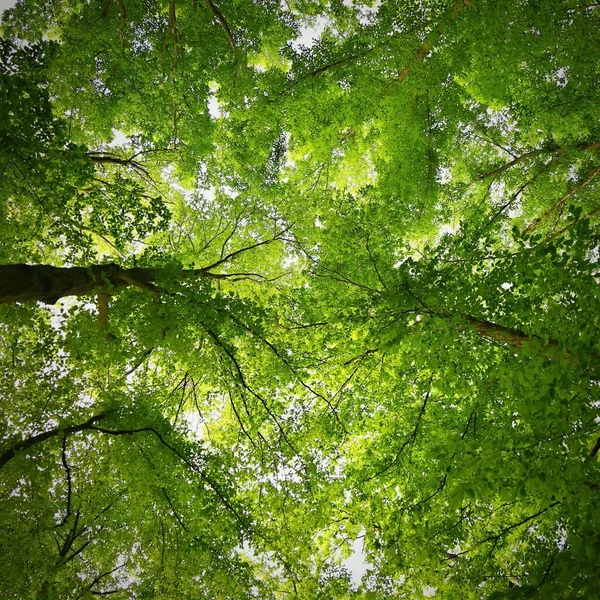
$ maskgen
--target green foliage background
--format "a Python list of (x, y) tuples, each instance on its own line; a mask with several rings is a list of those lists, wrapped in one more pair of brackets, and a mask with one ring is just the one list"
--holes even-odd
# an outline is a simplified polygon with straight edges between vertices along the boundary
[[(165, 599), (320, 598), (587, 599), (600, 597), (599, 346), (600, 5), (572, 0), (411, 0), (383, 2), (214, 0), (21, 0), (3, 14), (0, 50), (0, 499), (1, 597), (8, 599), (142, 598)], [(57, 284), (40, 277), (13, 281), (14, 264), (88, 268), (114, 262), (118, 280), (96, 282), (97, 295), (66, 291), (52, 306), (39, 301)], [(31, 302), (11, 302), (7, 289), (30, 291)]]

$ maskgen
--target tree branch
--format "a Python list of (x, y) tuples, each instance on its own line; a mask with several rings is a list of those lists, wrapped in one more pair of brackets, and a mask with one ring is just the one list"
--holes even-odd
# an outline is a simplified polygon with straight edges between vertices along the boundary
[(107, 417), (109, 413), (105, 413), (92, 417), (82, 424), (64, 427), (58, 427), (23, 440), (15, 444), (0, 455), (0, 469), (19, 453), (32, 447), (46, 440), (54, 437), (62, 433), (66, 435), (77, 432), (92, 429), (94, 423)]
[(182, 529), (188, 533), (189, 533), (189, 530), (183, 522), (181, 518), (173, 506), (172, 502), (166, 491), (164, 487), (161, 487), (161, 490), (172, 512)]
[(66, 453), (66, 434), (64, 434), (62, 440), (62, 451), (61, 456), (63, 467), (64, 468), (67, 482), (67, 502), (66, 513), (64, 517), (61, 521), (56, 527), (60, 527), (64, 526), (71, 515), (72, 482), (70, 468), (67, 460)]
[(428, 33), (409, 64), (402, 70), (398, 73), (394, 83), (397, 84), (401, 83), (409, 76), (416, 66), (422, 63), (432, 50), (443, 34), (448, 25), (451, 25), (458, 20), (462, 12), (466, 11), (473, 4), (473, 0), (457, 0), (450, 10), (449, 16), (446, 22), (439, 25), (433, 29)]
[(272, 238), (258, 242), (230, 253), (208, 266), (194, 270), (201, 274), (211, 277), (218, 277), (222, 278), (224, 276), (210, 273), (215, 267), (230, 261), (243, 253), (261, 246), (270, 244), (281, 239), (281, 236), (289, 230), (291, 226), (290, 225), (278, 233)]
[(431, 385), (433, 378), (431, 375), (428, 385), (428, 390), (425, 395), (424, 400), (415, 425), (411, 433), (407, 437), (393, 459), (388, 465), (378, 472), (364, 480), (363, 483), (370, 481), (382, 475), (394, 466), (399, 459), (402, 453), (409, 444), (413, 443), (416, 439), (422, 418), (424, 416), (429, 398), (431, 393)]
[(143, 432), (149, 432), (156, 436), (160, 443), (176, 455), (181, 460), (193, 471), (197, 473), (200, 477), (217, 495), (224, 506), (231, 512), (246, 531), (251, 531), (251, 526), (248, 525), (235, 508), (223, 494), (215, 483), (207, 476), (205, 472), (195, 465), (182, 453), (168, 442), (165, 439), (162, 434), (152, 427), (145, 427), (133, 429), (116, 430), (93, 426), (89, 429), (110, 435), (131, 435)]
[(476, 548), (491, 541), (496, 542), (503, 536), (512, 530), (519, 527), (540, 516), (559, 504), (560, 504), (560, 501), (555, 501), (545, 508), (525, 518), (518, 522), (504, 528), (496, 534), (487, 537), (469, 548), (454, 555), (456, 557), (467, 554)]
[(126, 563), (123, 563), (114, 568), (109, 571), (99, 574), (90, 584), (87, 588), (91, 590), (99, 581), (105, 577), (106, 577), (126, 566)]
[(227, 22), (218, 8), (212, 0), (205, 0), (207, 5), (225, 32), (230, 46), (232, 50), (235, 59), (237, 60), (237, 48), (234, 40), (229, 26)]
[(276, 425), (285, 441), (292, 451), (299, 457), (301, 456), (289, 440), (278, 418), (269, 407), (264, 398), (253, 389), (247, 382), (244, 376), (239, 363), (233, 354), (222, 342), (215, 333), (215, 332), (204, 324), (202, 324), (205, 330), (218, 347), (220, 347), (234, 365), (239, 381), (243, 388), (249, 392), (253, 396), (261, 403), (265, 410)]
[(534, 230), (542, 220), (549, 216), (554, 211), (558, 208), (562, 208), (567, 200), (592, 181), (600, 174), (600, 165), (595, 167), (584, 181), (572, 188), (541, 215), (535, 219), (524, 229), (523, 233), (527, 234)]

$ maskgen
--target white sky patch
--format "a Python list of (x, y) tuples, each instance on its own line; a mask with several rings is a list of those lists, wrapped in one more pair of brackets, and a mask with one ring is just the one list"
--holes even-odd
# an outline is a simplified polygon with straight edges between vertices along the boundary
[(437, 169), (436, 178), (437, 182), (443, 185), (450, 183), (452, 180), (452, 176), (451, 172), (449, 168), (445, 166), (442, 166)]
[(284, 482), (290, 482), (298, 484), (302, 482), (302, 479), (294, 469), (285, 465), (278, 465), (277, 470), (273, 473), (266, 474), (265, 480), (270, 482), (275, 489), (279, 491), (283, 489), (282, 484)]
[(239, 191), (226, 185), (222, 185), (221, 189), (228, 197), (234, 199), (239, 195)]
[(562, 552), (567, 545), (568, 537), (568, 531), (566, 527), (562, 523), (558, 527), (556, 532), (555, 543), (557, 547)]
[(285, 257), (282, 261), (282, 268), (287, 269), (294, 266), (298, 263), (299, 259), (300, 258), (296, 255), (290, 254)]
[(440, 226), (439, 230), (438, 230), (440, 239), (443, 235), (452, 235), (456, 232), (458, 228), (458, 224), (451, 224), (447, 223)]
[(215, 198), (216, 194), (216, 190), (215, 186), (211, 186), (210, 188), (202, 189), (201, 192), (202, 197), (211, 204), (214, 203)]
[(169, 184), (171, 188), (182, 194), (187, 203), (192, 203), (193, 197), (195, 190), (191, 190), (187, 189), (182, 186), (174, 179), (173, 174), (174, 169), (173, 165), (169, 165), (161, 170), (161, 173), (164, 178)]
[(344, 561), (343, 565), (347, 568), (351, 575), (351, 579), (355, 589), (361, 584), (362, 580), (368, 569), (373, 567), (373, 565), (367, 562), (364, 552), (364, 541), (365, 529), (362, 527), (358, 537), (353, 541), (351, 545), (353, 553), (349, 558)]
[(203, 420), (201, 416), (197, 410), (195, 411), (185, 411), (182, 415), (191, 433), (196, 439), (205, 441), (205, 425)]
[(495, 181), (490, 187), (490, 198), (496, 205), (500, 205), (504, 203), (505, 199), (505, 184), (502, 180), (501, 182)]
[(361, 24), (365, 26), (373, 23), (378, 12), (381, 4), (380, 0), (377, 0), (370, 6), (351, 0), (344, 0), (343, 3), (346, 7), (353, 8), (357, 13), (358, 19)]
[(55, 305), (46, 305), (52, 315), (50, 319), (50, 323), (53, 328), (58, 331), (62, 330), (63, 325), (68, 315), (68, 310), (76, 304), (76, 297), (67, 297), (65, 298), (61, 298)]
[(4, 12), (3, 11), (8, 9), (11, 8), (17, 4), (16, 0), (0, 0), (0, 11)]
[(432, 587), (433, 586), (426, 586), (423, 590), (423, 596), (427, 598), (435, 597), (437, 589)]
[(217, 99), (213, 93), (211, 93), (208, 98), (208, 102), (207, 104), (209, 113), (212, 119), (216, 120), (222, 118), (222, 112), (219, 107), (219, 104)]
[(306, 25), (301, 28), (299, 36), (290, 43), (293, 49), (297, 51), (300, 51), (302, 47), (310, 48), (316, 44), (329, 23), (328, 19), (319, 15), (314, 19), (312, 23)]
[(508, 213), (509, 218), (516, 218), (522, 215), (522, 206), (520, 202), (516, 202), (510, 209)]
[(117, 148), (127, 146), (131, 146), (131, 139), (123, 132), (117, 129), (113, 128), (112, 131), (113, 135), (113, 139), (108, 145), (108, 147), (113, 148)]
[(568, 83), (569, 79), (568, 78), (569, 66), (559, 68), (555, 71), (548, 77), (549, 81), (554, 82), (557, 86), (561, 88), (565, 87)]
[(95, 404), (95, 399), (90, 395), (84, 392), (80, 392), (76, 401), (75, 405), (81, 408), (89, 408)]
[(209, 84), (209, 92), (207, 106), (210, 117), (215, 120), (222, 118), (224, 116), (223, 112), (220, 107), (216, 94), (220, 86), (214, 81)]

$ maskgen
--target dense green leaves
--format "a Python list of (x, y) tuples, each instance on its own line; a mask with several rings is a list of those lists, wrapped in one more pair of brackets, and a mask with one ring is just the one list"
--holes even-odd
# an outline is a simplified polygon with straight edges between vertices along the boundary
[(502, 2), (474, 0), (381, 3), (158, 1), (27, 2), (4, 12), (1, 50), (0, 199), (0, 403), (0, 531), (4, 563), (0, 587), (5, 598), (305, 598), (597, 598), (600, 537), (598, 284), (600, 148), (598, 100), (600, 8), (567, 0)]

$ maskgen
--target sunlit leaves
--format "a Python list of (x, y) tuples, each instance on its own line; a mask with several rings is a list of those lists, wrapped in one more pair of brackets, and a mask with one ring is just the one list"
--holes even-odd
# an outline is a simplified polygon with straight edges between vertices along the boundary
[[(383, 598), (398, 597), (585, 598), (597, 596), (598, 518), (598, 206), (597, 55), (598, 8), (563, 2), (282, 2), (91, 1), (18, 4), (4, 19), (0, 169), (2, 262), (86, 267), (111, 262), (124, 275), (100, 298), (74, 294), (53, 307), (31, 304), (3, 305), (0, 338), (2, 425), (2, 544), (7, 559), (0, 584), (6, 597), (88, 598), (100, 593), (143, 598)], [(368, 569), (361, 582), (349, 558)]]

